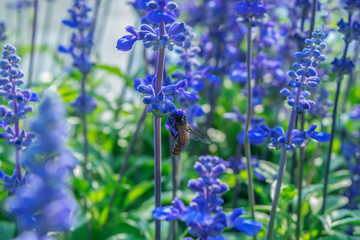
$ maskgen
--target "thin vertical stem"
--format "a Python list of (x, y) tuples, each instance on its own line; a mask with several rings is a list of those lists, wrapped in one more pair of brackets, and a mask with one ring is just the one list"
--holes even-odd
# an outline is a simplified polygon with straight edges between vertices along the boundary
[(324, 181), (323, 196), (323, 202), (321, 210), (321, 214), (325, 213), (327, 197), (328, 179), (329, 174), (330, 170), (330, 165), (334, 136), (335, 136), (336, 124), (337, 113), (338, 103), (341, 87), (342, 80), (342, 76), (340, 73), (338, 76), (337, 83), (337, 87), (335, 97), (334, 107), (332, 115), (332, 121), (331, 136), (327, 155), (327, 159), (325, 165)]
[[(177, 197), (178, 183), (178, 169), (178, 165), (180, 160), (180, 156), (173, 156), (172, 154), (171, 158), (172, 162), (172, 197), (173, 199)], [(177, 220), (173, 220), (171, 223), (170, 234), (172, 240), (177, 240), (178, 228), (178, 222)], [(173, 138), (170, 138), (170, 146), (174, 146), (174, 142)], [(169, 148), (172, 150), (173, 148), (174, 147)]]
[(18, 8), (16, 12), (17, 14), (16, 19), (17, 17), (16, 28), (16, 47), (18, 48), (20, 47), (22, 32), (22, 25), (23, 27), (22, 20), (23, 20), (22, 16), (22, 12), (23, 12), (22, 8)]
[[(154, 162), (155, 188), (155, 207), (161, 207), (161, 118), (154, 116), (154, 158), (155, 164)], [(161, 90), (164, 75), (165, 63), (165, 48), (163, 47), (158, 50), (157, 58), (156, 73), (156, 79), (154, 85), (156, 96)], [(161, 224), (160, 220), (155, 220), (155, 240), (161, 240)], [(163, 39), (165, 32), (165, 22), (159, 22), (160, 39)]]
[[(40, 42), (41, 46), (48, 46), (48, 38), (49, 32), (48, 32), (51, 28), (53, 13), (54, 2), (52, 1), (47, 0), (46, 2), (46, 6), (43, 29), (42, 30), (41, 38)], [(37, 73), (38, 75), (42, 69), (43, 71), (44, 69), (44, 62), (45, 58), (39, 55), (38, 54), (37, 67), (36, 65), (35, 78)]]
[[(298, 165), (299, 173), (298, 186), (298, 190), (297, 213), (296, 232), (296, 240), (298, 240), (300, 239), (301, 227), (301, 222), (302, 217), (301, 216), (302, 196), (302, 192), (303, 172), (303, 165), (305, 158), (305, 147), (302, 147), (300, 150), (300, 157)], [(301, 115), (301, 126), (300, 131), (304, 131), (305, 123), (305, 117), (304, 113), (302, 114)]]
[[(84, 108), (81, 114), (82, 129), (83, 139), (83, 143), (84, 165), (84, 173), (86, 180), (88, 176), (87, 166), (88, 164), (88, 158), (89, 146), (88, 142), (87, 125), (87, 113), (85, 107)], [(87, 75), (88, 74), (83, 73), (82, 76), (81, 85), (81, 89), (82, 105), (85, 106), (86, 106), (86, 91), (85, 86)]]
[[(22, 179), (22, 172), (21, 153), (21, 145), (19, 149), (16, 145), (15, 148), (15, 155), (16, 173), (17, 177), (19, 181)], [(14, 126), (15, 134), (15, 138), (18, 138), (20, 134), (20, 126), (19, 119), (15, 121)], [(12, 86), (11, 91), (14, 96), (16, 95), (16, 92), (15, 79), (14, 79), (10, 77), (9, 80), (10, 80)], [(17, 115), (18, 113), (18, 104), (15, 99), (13, 102), (13, 106), (14, 114)], [(8, 72), (9, 76), (11, 76), (10, 71), (10, 69)]]
[[(284, 147), (283, 145), (280, 159), (278, 176), (277, 177), (276, 188), (273, 202), (272, 203), (272, 209), (271, 209), (269, 225), (268, 224), (267, 240), (271, 240), (272, 238), (273, 231), (279, 199), (284, 172), (287, 160), (288, 152), (285, 145)], [(290, 117), (287, 131), (286, 135), (287, 139), (286, 145), (290, 144), (292, 130), (294, 129), (295, 124), (295, 120), (297, 112), (296, 110), (299, 103), (300, 96), (302, 91), (302, 87), (301, 87), (297, 89), (297, 90), (294, 107), (293, 108)], [(301, 82), (305, 81), (304, 80), (304, 77), (302, 77)]]
[[(328, 185), (328, 181), (330, 170), (331, 157), (336, 127), (337, 113), (339, 98), (341, 89), (341, 85), (343, 77), (343, 73), (342, 75), (341, 71), (338, 75), (337, 81), (337, 85), (335, 97), (334, 107), (332, 115), (332, 124), (330, 141), (325, 166), (324, 180), (323, 195), (323, 202), (321, 210), (321, 214), (324, 214), (326, 209), (327, 193)], [(346, 42), (343, 54), (342, 59), (341, 61), (345, 61), (349, 44), (349, 42)], [(351, 15), (349, 15), (349, 22), (351, 22)]]
[[(305, 159), (305, 146), (301, 148), (300, 149), (300, 157), (298, 165), (299, 170), (298, 183), (298, 192), (297, 211), (296, 232), (296, 240), (300, 240), (302, 221), (301, 211), (302, 203), (302, 192), (303, 172), (303, 166)], [(317, 0), (313, 0), (312, 3), (311, 17), (309, 33), (308, 34), (308, 38), (311, 39), (313, 31), (314, 31), (315, 20), (316, 16)], [(301, 115), (301, 120), (300, 118), (301, 124), (301, 131), (304, 131), (305, 123), (305, 113), (304, 111)]]
[(30, 88), (32, 84), (33, 70), (34, 63), (35, 45), (37, 29), (38, 8), (38, 0), (34, 0), (34, 11), (32, 31), (31, 44), (31, 50), (29, 64), (28, 80), (27, 84), (27, 88)]
[(310, 27), (309, 34), (309, 38), (313, 37), (312, 36), (312, 32), (314, 31), (314, 27), (316, 15), (317, 4), (317, 0), (313, 0), (312, 2), (311, 17)]
[[(251, 218), (255, 221), (255, 211), (254, 209), (255, 205), (255, 201), (253, 183), (253, 176), (251, 164), (251, 150), (250, 145), (249, 138), (247, 134), (249, 130), (252, 117), (252, 96), (251, 77), (252, 45), (252, 36), (251, 32), (252, 28), (252, 22), (250, 18), (248, 24), (247, 48), (247, 107), (246, 112), (245, 135), (245, 152), (247, 168), (248, 178), (248, 190), (249, 202), (251, 214)], [(256, 236), (253, 237), (256, 239)]]

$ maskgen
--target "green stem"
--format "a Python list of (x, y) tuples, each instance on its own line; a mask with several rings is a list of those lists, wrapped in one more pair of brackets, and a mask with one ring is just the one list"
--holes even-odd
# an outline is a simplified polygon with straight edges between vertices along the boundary
[[(252, 219), (255, 220), (255, 200), (253, 182), (253, 176), (251, 164), (251, 149), (248, 135), (247, 134), (249, 130), (252, 117), (252, 96), (251, 77), (252, 45), (252, 36), (251, 32), (252, 28), (252, 22), (250, 18), (247, 25), (248, 29), (247, 44), (247, 107), (246, 112), (245, 135), (245, 152), (247, 168), (248, 178), (248, 193), (250, 209)], [(256, 239), (256, 234), (253, 238)]]
[[(300, 239), (301, 229), (301, 216), (302, 196), (302, 192), (303, 172), (303, 165), (305, 158), (305, 147), (302, 147), (300, 150), (300, 158), (298, 164), (299, 173), (298, 188), (297, 214), (296, 231), (296, 240), (298, 240)], [(301, 117), (301, 131), (304, 131), (305, 120), (305, 116), (304, 113), (300, 115)]]
[[(278, 176), (277, 177), (276, 188), (273, 202), (272, 203), (272, 209), (271, 209), (269, 225), (268, 224), (267, 240), (271, 240), (273, 232), (275, 221), (277, 208), (278, 206), (281, 189), (286, 163), (287, 161), (288, 151), (285, 146), (283, 146), (281, 155), (280, 159)], [(294, 129), (296, 116), (297, 112), (296, 110), (299, 103), (300, 96), (302, 91), (302, 87), (300, 87), (297, 91), (295, 101), (295, 103), (290, 116), (286, 137), (287, 140), (285, 144), (287, 145), (290, 144), (292, 130)], [(304, 80), (304, 77), (302, 77), (301, 82), (305, 81)]]

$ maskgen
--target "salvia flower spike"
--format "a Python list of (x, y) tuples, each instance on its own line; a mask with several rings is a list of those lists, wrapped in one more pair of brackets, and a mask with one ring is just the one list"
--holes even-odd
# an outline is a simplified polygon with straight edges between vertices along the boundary
[[(258, 233), (262, 227), (262, 223), (252, 220), (245, 219), (241, 217), (245, 212), (244, 208), (240, 208), (234, 209), (232, 213), (228, 216), (223, 211), (222, 205), (224, 201), (220, 196), (229, 190), (228, 184), (220, 182), (219, 176), (226, 170), (226, 166), (222, 163), (223, 160), (215, 156), (201, 156), (193, 167), (200, 176), (199, 178), (189, 180), (188, 187), (192, 190), (196, 192), (196, 197), (192, 199), (191, 204), (187, 207), (180, 199), (174, 198), (172, 206), (159, 207), (154, 209), (153, 214), (154, 218), (161, 220), (171, 221), (177, 219), (185, 223), (189, 228), (190, 234), (199, 239), (215, 240), (216, 239), (226, 239), (222, 234), (224, 228), (234, 228), (239, 231), (243, 232), (247, 235), (252, 236)], [(189, 240), (192, 238), (186, 238)]]
[(7, 140), (7, 144), (15, 147), (15, 152), (16, 170), (13, 177), (5, 177), (5, 186), (9, 187), (10, 192), (14, 191), (13, 187), (21, 184), (22, 177), (21, 154), (22, 151), (31, 144), (36, 134), (30, 132), (26, 132), (24, 129), (20, 129), (20, 121), (26, 118), (27, 114), (33, 111), (33, 106), (29, 105), (30, 102), (37, 102), (39, 99), (38, 95), (34, 92), (28, 89), (23, 90), (19, 87), (25, 82), (21, 79), (24, 77), (24, 73), (19, 69), (20, 65), (19, 66), (20, 58), (15, 54), (16, 48), (10, 45), (5, 45), (2, 54), (2, 58), (0, 61), (0, 74), (2, 78), (0, 80), (0, 95), (4, 97), (8, 102), (8, 106), (2, 105), (0, 107), (0, 126), (3, 130), (0, 134), (0, 138)]
[(312, 33), (312, 39), (305, 39), (305, 46), (303, 50), (294, 54), (296, 60), (292, 65), (294, 69), (289, 71), (288, 75), (291, 79), (288, 83), (289, 88), (284, 88), (279, 92), (284, 96), (288, 98), (287, 103), (292, 108), (288, 126), (286, 132), (279, 126), (272, 129), (263, 124), (256, 128), (249, 131), (248, 134), (251, 142), (258, 143), (264, 143), (269, 136), (270, 138), (270, 143), (268, 146), (273, 149), (280, 148), (282, 149), (279, 172), (277, 178), (276, 188), (271, 211), (267, 235), (267, 240), (271, 240), (272, 238), (276, 214), (276, 210), (278, 205), (281, 187), (286, 164), (288, 151), (298, 147), (303, 147), (310, 138), (322, 142), (326, 142), (330, 140), (330, 134), (315, 131), (317, 125), (311, 125), (307, 131), (298, 131), (295, 127), (295, 116), (309, 110), (315, 103), (313, 100), (309, 99), (310, 93), (306, 88), (311, 89), (316, 88), (321, 82), (316, 70), (319, 63), (325, 61), (325, 57), (322, 53), (326, 46), (322, 41), (325, 35), (322, 31), (318, 30)]
[(58, 96), (48, 93), (39, 108), (39, 116), (31, 122), (31, 130), (35, 132), (37, 136), (37, 141), (27, 151), (24, 158), (24, 164), (31, 174), (28, 178), (27, 183), (17, 189), (14, 195), (7, 199), (7, 207), (11, 213), (17, 217), (19, 227), (22, 232), (17, 240), (42, 239), (56, 239), (47, 235), (51, 232), (61, 232), (68, 231), (72, 227), (78, 206), (70, 188), (68, 180), (77, 161), (66, 148), (65, 144), (67, 128), (65, 118), (65, 109)]

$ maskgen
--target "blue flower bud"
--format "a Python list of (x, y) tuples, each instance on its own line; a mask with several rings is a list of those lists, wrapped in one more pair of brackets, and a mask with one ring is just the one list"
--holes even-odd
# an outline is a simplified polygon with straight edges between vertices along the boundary
[(147, 3), (147, 7), (151, 9), (151, 10), (155, 10), (158, 9), (159, 6), (158, 5), (156, 1), (151, 1)]
[(301, 68), (301, 64), (297, 62), (294, 62), (292, 65), (293, 68), (296, 69), (296, 70)]
[(161, 102), (164, 101), (165, 97), (165, 96), (164, 92), (160, 91), (157, 95), (157, 101)]
[(288, 97), (293, 96), (292, 92), (288, 89), (286, 88), (284, 88), (279, 92), (286, 97)]
[(322, 54), (318, 51), (314, 51), (312, 55), (316, 58), (320, 57), (321, 55)]
[(305, 54), (301, 52), (296, 52), (294, 55), (297, 59), (302, 60), (305, 56)]
[(307, 72), (309, 76), (312, 76), (310, 77), (315, 76), (317, 75), (317, 74), (316, 70), (312, 67), (309, 67)]
[(155, 97), (150, 95), (146, 96), (144, 96), (143, 100), (142, 100), (144, 104), (151, 104), (155, 102)]
[(174, 10), (178, 8), (178, 5), (174, 2), (168, 2), (166, 6), (167, 9), (170, 10)]
[(294, 72), (296, 71), (291, 70), (288, 72), (288, 76), (290, 76), (292, 78), (297, 78), (298, 77), (296, 73)]
[(137, 91), (139, 91), (141, 93), (148, 94), (152, 94), (154, 93), (153, 88), (151, 85), (146, 86), (142, 84), (138, 86)]

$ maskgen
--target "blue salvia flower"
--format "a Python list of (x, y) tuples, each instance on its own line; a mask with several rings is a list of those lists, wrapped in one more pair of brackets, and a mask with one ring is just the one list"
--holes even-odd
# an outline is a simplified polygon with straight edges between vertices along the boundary
[(184, 33), (186, 32), (185, 24), (176, 22), (166, 29), (166, 33), (163, 39), (160, 39), (160, 33), (158, 28), (154, 28), (149, 25), (145, 24), (141, 25), (140, 31), (135, 30), (135, 28), (130, 26), (126, 28), (127, 32), (131, 33), (131, 35), (126, 35), (119, 39), (116, 46), (118, 50), (123, 51), (127, 51), (131, 49), (135, 42), (139, 40), (143, 41), (144, 48), (152, 48), (157, 51), (159, 48), (163, 48), (167, 46), (169, 50), (173, 50), (174, 45), (182, 47), (184, 45), (185, 37)]
[(25, 240), (34, 239), (56, 239), (46, 235), (51, 232), (61, 232), (69, 230), (73, 224), (77, 204), (72, 194), (68, 181), (71, 171), (76, 166), (76, 160), (66, 148), (64, 144), (66, 136), (66, 132), (65, 109), (58, 97), (48, 94), (39, 108), (39, 116), (32, 122), (30, 128), (37, 134), (37, 141), (32, 147), (28, 149), (25, 159), (24, 164), (31, 173), (27, 183), (16, 190), (15, 195), (7, 199), (7, 207), (12, 214), (16, 215), (18, 222), (20, 228), (24, 231), (17, 239)]
[[(291, 89), (283, 88), (280, 92), (282, 95), (288, 98), (287, 102), (297, 113), (301, 113), (310, 109), (315, 106), (315, 101), (309, 99), (311, 93), (303, 88), (313, 89), (317, 88), (321, 81), (320, 77), (317, 75), (316, 68), (320, 62), (324, 61), (325, 57), (321, 52), (326, 48), (326, 44), (320, 40), (326, 35), (321, 31), (317, 31), (312, 34), (313, 38), (305, 40), (305, 47), (302, 52), (296, 52), (294, 57), (298, 60), (292, 65), (295, 70), (290, 70), (287, 75), (292, 79), (287, 83)], [(277, 148), (282, 148), (284, 147), (289, 150), (298, 147), (303, 147), (310, 138), (321, 142), (326, 142), (330, 140), (330, 134), (315, 131), (317, 125), (311, 125), (309, 129), (306, 131), (301, 132), (293, 128), (290, 135), (290, 139), (287, 139), (285, 132), (281, 127), (277, 127), (272, 130), (264, 124), (249, 131), (248, 134), (250, 142), (255, 145), (260, 145), (264, 143), (269, 136), (271, 144), (267, 145), (272, 149)]]
[[(83, 77), (82, 81), (85, 81), (86, 77), (90, 72), (95, 63), (90, 60), (90, 56), (91, 50), (94, 44), (93, 40), (94, 36), (94, 24), (93, 20), (89, 18), (89, 13), (91, 10), (86, 0), (75, 0), (73, 6), (67, 10), (70, 14), (70, 19), (62, 21), (63, 24), (72, 28), (76, 31), (72, 33), (71, 40), (71, 44), (69, 47), (59, 46), (59, 51), (68, 54), (72, 56), (73, 60), (73, 67), (77, 69), (82, 73)], [(92, 96), (88, 95), (82, 96), (85, 94), (83, 93), (77, 97), (77, 99), (70, 104), (76, 109), (78, 113), (91, 112), (95, 109), (97, 105), (96, 100)]]
[(198, 179), (193, 179), (188, 182), (188, 187), (197, 193), (196, 197), (192, 200), (190, 206), (187, 207), (180, 199), (175, 198), (173, 201), (173, 206), (159, 207), (153, 210), (153, 215), (155, 219), (170, 221), (178, 219), (186, 223), (189, 228), (190, 234), (201, 239), (215, 240), (218, 239), (226, 239), (222, 234), (224, 228), (234, 228), (251, 236), (257, 234), (263, 225), (259, 222), (245, 219), (241, 217), (245, 212), (243, 208), (235, 209), (228, 217), (222, 210), (222, 203), (224, 202), (221, 195), (228, 191), (230, 187), (225, 183), (223, 183), (217, 178), (227, 169), (220, 158), (211, 156), (201, 156), (198, 162), (195, 163), (194, 168), (200, 176)]
[(354, 120), (360, 120), (360, 105), (355, 105), (354, 109), (349, 112), (349, 117)]
[(350, 12), (353, 12), (357, 10), (360, 10), (360, 1), (358, 0), (342, 0), (343, 5), (344, 9), (345, 9)]
[[(184, 47), (186, 28), (184, 23), (175, 22), (177, 17), (174, 11), (177, 7), (176, 3), (169, 1), (159, 0), (157, 1), (148, 1), (147, 6), (150, 10), (147, 17), (152, 23), (168, 23), (174, 22), (170, 26), (166, 27), (163, 37), (160, 34), (160, 29), (146, 24), (141, 25), (139, 32), (133, 27), (130, 26), (125, 29), (131, 34), (120, 38), (117, 43), (117, 49), (121, 51), (129, 51), (135, 43), (137, 41), (141, 40), (146, 48), (151, 48), (155, 51), (166, 48), (173, 51), (174, 46)], [(156, 117), (161, 117), (176, 110), (176, 108), (173, 102), (175, 94), (180, 94), (190, 98), (194, 98), (191, 92), (187, 91), (188, 81), (185, 79), (179, 80), (172, 83), (169, 78), (163, 80), (161, 89), (157, 92), (155, 90), (156, 75), (149, 75), (143, 79), (138, 78), (134, 80), (134, 87), (137, 91), (146, 95), (143, 99), (144, 104), (148, 105), (148, 113), (153, 112)]]
[(156, 76), (153, 74), (149, 74), (145, 79), (136, 78), (134, 81), (134, 87), (137, 91), (141, 93), (146, 94), (142, 100), (144, 104), (148, 105), (148, 113), (153, 112), (156, 116), (160, 117), (168, 113), (174, 112), (177, 109), (173, 102), (174, 99), (173, 96), (178, 93), (183, 94), (191, 94), (184, 89), (187, 87), (187, 80), (178, 81), (177, 83), (170, 83), (169, 85), (165, 85), (170, 81), (164, 81), (163, 84), (162, 89), (156, 96), (155, 91), (153, 84), (155, 80)]
[(263, 1), (257, 0), (252, 1), (248, 0), (240, 0), (235, 6), (235, 11), (240, 15), (245, 18), (255, 17), (258, 18), (264, 17), (264, 14), (267, 12), (266, 5)]
[(3, 47), (2, 58), (0, 61), (0, 96), (3, 96), (8, 102), (8, 106), (0, 105), (0, 128), (4, 130), (0, 134), (0, 138), (7, 140), (7, 144), (15, 147), (15, 153), (16, 169), (13, 176), (4, 175), (2, 180), (5, 180), (5, 185), (12, 193), (16, 186), (23, 184), (26, 180), (22, 181), (21, 155), (21, 151), (28, 147), (33, 140), (35, 133), (27, 132), (23, 129), (20, 129), (20, 120), (25, 119), (27, 114), (33, 111), (33, 107), (27, 103), (32, 102), (37, 102), (39, 99), (38, 95), (29, 89), (23, 90), (19, 87), (25, 82), (20, 79), (24, 77), (24, 73), (19, 69), (20, 65), (19, 66), (20, 58), (15, 54), (16, 49), (12, 45), (7, 45)]
[(6, 26), (5, 22), (2, 22), (1, 20), (0, 25), (0, 42), (5, 41), (7, 39), (6, 34)]

